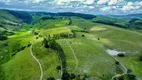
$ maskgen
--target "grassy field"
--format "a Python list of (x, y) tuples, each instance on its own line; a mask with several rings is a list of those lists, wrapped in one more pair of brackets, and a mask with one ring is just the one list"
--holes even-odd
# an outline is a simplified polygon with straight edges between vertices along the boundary
[[(101, 24), (95, 23), (98, 25), (96, 25), (91, 28), (90, 30), (91, 32), (89, 32), (95, 36), (92, 37), (96, 38), (100, 38), (103, 45), (109, 49), (114, 49), (120, 51), (124, 51), (126, 53), (126, 57), (122, 58), (116, 57), (117, 58), (128, 68), (132, 70), (134, 74), (138, 75), (138, 77), (142, 78), (141, 76), (142, 72), (142, 67), (141, 67), (142, 65), (140, 61), (138, 59), (139, 56), (142, 55), (141, 51), (142, 49), (142, 43), (141, 45), (142, 38), (142, 34), (134, 31), (131, 31), (115, 27)], [(92, 32), (92, 29), (93, 27), (94, 30)]]
[(6, 78), (2, 80), (34, 80), (32, 79), (36, 80), (39, 80), (40, 72), (38, 65), (35, 60), (34, 60), (30, 54), (30, 50), (31, 49), (27, 48), (25, 50), (18, 52), (16, 56), (12, 59), (6, 63), (2, 65), (2, 70), (4, 73), (3, 77), (4, 77)]
[[(65, 54), (67, 58), (67, 68), (69, 72), (72, 72), (78, 75), (81, 75), (82, 76), (86, 74), (90, 77), (94, 76), (94, 79), (98, 79), (99, 80), (98, 78), (105, 80), (107, 80), (111, 79), (111, 77), (117, 73), (115, 64), (115, 60), (105, 52), (106, 51), (99, 46), (101, 45), (99, 45), (95, 42), (91, 40), (84, 37), (79, 37), (84, 33), (78, 33), (77, 36), (77, 38), (73, 39), (64, 39), (58, 40), (58, 42), (62, 47), (64, 50)], [(76, 57), (78, 59), (75, 59), (75, 55)]]
[[(40, 75), (40, 71), (39, 67), (37, 63), (32, 57), (30, 54), (30, 49), (28, 45), (29, 43), (33, 43), (33, 52), (34, 54), (40, 62), (42, 66), (43, 70), (43, 80), (47, 80), (47, 78), (51, 77), (55, 77), (56, 79), (60, 78), (59, 70), (58, 72), (56, 68), (56, 67), (60, 65), (59, 59), (56, 51), (53, 50), (48, 48), (45, 48), (42, 43), (43, 39), (50, 35), (51, 37), (55, 34), (67, 33), (72, 34), (71, 30), (77, 30), (79, 31), (84, 29), (85, 27), (89, 32), (90, 33), (80, 32), (76, 32), (76, 38), (72, 38), (68, 39), (67, 38), (59, 39), (56, 40), (63, 50), (66, 58), (67, 66), (67, 70), (69, 73), (73, 73), (76, 75), (81, 75), (82, 78), (86, 75), (90, 78), (92, 78), (96, 80), (109, 80), (115, 75), (119, 73), (123, 73), (118, 68), (115, 63), (115, 59), (111, 56), (104, 50), (109, 49), (123, 51), (127, 54), (122, 58), (115, 56), (119, 61), (123, 63), (126, 68), (131, 69), (135, 75), (142, 79), (142, 62), (138, 60), (138, 58), (142, 53), (142, 43), (141, 45), (142, 39), (142, 33), (140, 32), (132, 31), (112, 26), (99, 23), (92, 23), (91, 21), (83, 19), (77, 18), (71, 18), (72, 22), (71, 26), (66, 24), (70, 21), (66, 19), (44, 20), (43, 22), (42, 20), (35, 24), (34, 24), (32, 28), (28, 28), (29, 24), (25, 25), (25, 28), (19, 32), (11, 36), (8, 36), (8, 40), (2, 41), (0, 43), (0, 65), (1, 63), (0, 70), (0, 77), (2, 76), (1, 80), (39, 80)], [(32, 30), (32, 29), (39, 33), (37, 34), (39, 35), (32, 35), (31, 32), (26, 30)], [(84, 37), (81, 36), (84, 35)], [(41, 36), (43, 37), (38, 37)], [(97, 39), (99, 38), (100, 40)]]
[(1, 52), (0, 56), (2, 57), (0, 63), (2, 63), (6, 62), (12, 58), (16, 53), (20, 51), (22, 47), (27, 47), (28, 44), (34, 40), (35, 40), (35, 37), (32, 36), (30, 32), (26, 31), (27, 32), (18, 32), (14, 35), (10, 36), (8, 36), (8, 39), (4, 41), (1, 41), (0, 44), (1, 42), (0, 47), (1, 47), (0, 50), (0, 54)]
[(42, 44), (41, 40), (39, 40), (39, 41), (34, 43), (33, 46), (33, 51), (34, 55), (38, 58), (41, 63), (42, 67), (44, 72), (42, 73), (44, 73), (43, 80), (47, 80), (47, 78), (51, 77), (55, 77), (57, 80), (60, 76), (59, 71), (55, 68), (60, 65), (59, 60), (57, 55), (54, 51), (50, 49), (46, 49)]

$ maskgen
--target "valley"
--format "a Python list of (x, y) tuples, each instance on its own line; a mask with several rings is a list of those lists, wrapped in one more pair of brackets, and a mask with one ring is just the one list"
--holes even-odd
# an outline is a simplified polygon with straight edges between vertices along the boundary
[[(65, 13), (61, 13), (56, 16), (55, 14), (32, 12), (21, 12), (0, 10), (1, 12), (0, 17), (5, 17), (9, 16), (9, 19), (5, 18), (1, 18), (0, 24), (2, 27), (0, 25), (0, 36), (2, 36), (0, 39), (0, 80), (141, 80), (142, 78), (142, 35), (141, 24), (135, 26), (137, 22), (141, 23), (142, 20), (140, 19), (133, 21), (129, 26), (124, 23), (129, 23), (129, 22), (133, 20), (127, 20), (123, 19), (123, 21), (116, 19), (105, 17), (100, 17), (91, 15), (83, 14)], [(116, 21), (116, 23), (112, 24), (103, 21), (109, 21), (106, 19), (110, 19)], [(12, 14), (20, 15), (21, 17), (19, 18)], [(26, 16), (28, 18), (22, 18)], [(119, 23), (119, 25), (115, 24)]]

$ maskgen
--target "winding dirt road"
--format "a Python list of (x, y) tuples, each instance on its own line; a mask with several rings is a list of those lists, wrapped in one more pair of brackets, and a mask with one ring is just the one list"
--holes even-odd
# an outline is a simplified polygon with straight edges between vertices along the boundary
[(43, 70), (40, 62), (33, 54), (32, 49), (33, 43), (30, 48), (30, 53), (32, 57), (33, 57), (38, 64), (40, 69), (41, 75), (40, 76), (40, 80), (44, 79), (43, 78)]

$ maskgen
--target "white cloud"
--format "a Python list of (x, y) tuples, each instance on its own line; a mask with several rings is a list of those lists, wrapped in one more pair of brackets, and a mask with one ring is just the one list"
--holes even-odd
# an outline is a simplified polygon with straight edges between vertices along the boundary
[(114, 5), (119, 3), (123, 1), (124, 0), (110, 0), (108, 3), (108, 5)]
[(14, 8), (18, 10), (23, 10), (21, 9), (30, 10), (44, 11), (53, 12), (67, 12), (65, 11), (69, 12), (73, 12), (80, 11), (86, 13), (90, 13), (89, 11), (91, 11), (91, 13), (98, 13), (96, 14), (100, 13), (104, 14), (105, 11), (107, 13), (105, 14), (113, 13), (111, 14), (118, 13), (120, 14), (122, 12), (127, 13), (131, 12), (136, 13), (136, 12), (138, 13), (142, 13), (142, 1), (138, 0), (136, 0), (132, 2), (126, 2), (129, 0), (125, 1), (127, 0), (0, 0), (0, 7), (10, 8)]
[(96, 3), (99, 4), (105, 4), (109, 2), (109, 0), (100, 0)]
[(96, 8), (93, 6), (87, 6), (91, 9)]
[(110, 6), (105, 7), (99, 9), (102, 11), (108, 11), (112, 9)]
[(129, 2), (125, 5), (124, 5), (122, 9), (123, 11), (136, 10), (141, 8), (142, 6), (142, 1), (138, 2), (139, 1), (135, 2)]
[(64, 5), (65, 3), (69, 3), (74, 1), (78, 2), (82, 2), (82, 0), (57, 0), (57, 5)]
[(93, 4), (95, 0), (87, 0), (82, 2), (85, 4)]

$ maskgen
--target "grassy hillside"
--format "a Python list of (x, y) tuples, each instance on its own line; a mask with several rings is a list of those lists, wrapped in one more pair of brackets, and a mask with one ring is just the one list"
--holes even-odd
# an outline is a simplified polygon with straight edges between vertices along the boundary
[(0, 9), (0, 27), (2, 27), (9, 30), (16, 30), (20, 28), (21, 28), (21, 26), (25, 23), (31, 23), (32, 19), (32, 17), (28, 12), (14, 11), (10, 10)]
[(3, 79), (4, 80), (14, 80), (12, 79), (17, 80), (22, 80), (22, 79), (26, 80), (30, 80), (34, 79), (35, 80), (39, 80), (40, 71), (38, 67), (37, 67), (38, 65), (35, 61), (30, 54), (30, 50), (31, 49), (27, 48), (26, 49), (22, 51), (17, 53), (17, 54), (13, 59), (2, 65), (1, 65), (3, 70), (2, 70), (4, 73), (4, 75), (1, 75)]
[(103, 16), (98, 16), (95, 18), (91, 20), (94, 22), (101, 23), (105, 24), (112, 25), (122, 28), (133, 30), (137, 29), (138, 30), (142, 29), (141, 25), (142, 21), (141, 19), (134, 18), (130, 19), (120, 18), (115, 18)]
[[(124, 72), (125, 72), (123, 68), (125, 67), (131, 70), (134, 75), (139, 78), (142, 79), (142, 48), (142, 35), (141, 30), (134, 30), (141, 26), (141, 19), (135, 19), (129, 20), (112, 18), (101, 16), (97, 16), (90, 15), (83, 17), (83, 14), (63, 13), (36, 13), (18, 12), (5, 10), (1, 10), (0, 17), (1, 17), (0, 22), (0, 39), (2, 38), (4, 40), (0, 40), (0, 80), (39, 80), (42, 76), (42, 80), (53, 80), (59, 79), (70, 76), (75, 78), (71, 80), (111, 80), (114, 76), (118, 75), (122, 76)], [(109, 55), (108, 50), (113, 50), (120, 51), (125, 53), (123, 57), (119, 57), (118, 55)], [(32, 20), (31, 24), (29, 24), (31, 20), (30, 15), (32, 15)], [(20, 27), (19, 30), (14, 30), (18, 27)], [(133, 30), (128, 29), (131, 27)], [(91, 20), (93, 16), (94, 20)], [(22, 23), (24, 25), (19, 25)], [(128, 78), (124, 80), (129, 80)], [(126, 75), (125, 74), (124, 79)]]
[[(99, 38), (100, 38), (101, 41), (103, 45), (107, 47), (109, 49), (117, 50), (120, 51), (124, 51), (126, 53), (126, 57), (122, 58), (116, 57), (117, 58), (124, 63), (124, 65), (128, 68), (129, 68), (136, 74), (141, 78), (141, 74), (142, 74), (140, 70), (142, 69), (141, 66), (142, 66), (140, 61), (138, 60), (140, 55), (142, 55), (141, 53), (142, 45), (141, 46), (142, 34), (140, 33), (138, 33), (134, 31), (124, 30), (126, 29), (117, 28), (115, 27), (102, 24), (95, 23), (97, 24), (89, 30), (91, 30), (91, 34), (95, 35), (93, 36)], [(93, 29), (94, 28), (96, 29)]]

